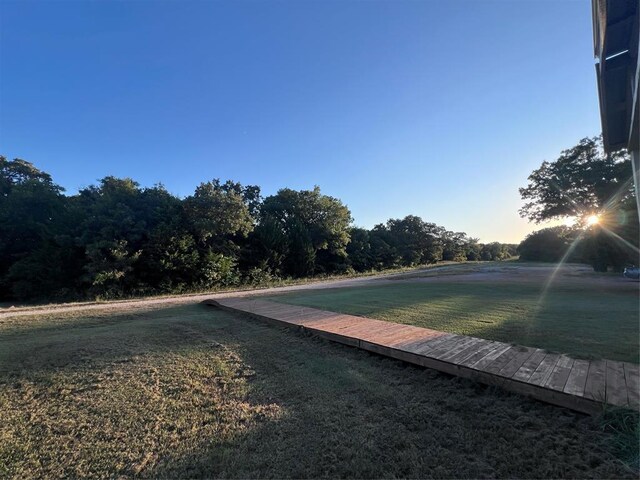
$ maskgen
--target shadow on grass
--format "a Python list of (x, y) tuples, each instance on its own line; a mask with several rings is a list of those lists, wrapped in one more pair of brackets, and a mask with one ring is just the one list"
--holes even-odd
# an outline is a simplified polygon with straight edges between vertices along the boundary
[[(95, 476), (288, 478), (349, 477), (536, 477), (635, 477), (602, 449), (609, 438), (591, 418), (457, 378), (235, 316), (203, 306), (184, 306), (131, 315), (39, 323), (0, 336), (0, 401), (6, 408), (2, 413), (0, 471), (15, 476)], [(80, 389), (88, 376), (98, 389), (88, 393)]]

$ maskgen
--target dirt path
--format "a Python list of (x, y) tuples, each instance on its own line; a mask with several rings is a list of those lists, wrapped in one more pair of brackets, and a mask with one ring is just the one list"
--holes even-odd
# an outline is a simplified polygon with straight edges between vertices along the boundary
[(536, 264), (528, 265), (491, 262), (487, 264), (480, 263), (450, 264), (404, 272), (334, 280), (327, 280), (298, 285), (248, 290), (240, 290), (223, 292), (172, 296), (118, 301), (60, 304), (32, 307), (12, 307), (0, 309), (0, 320), (13, 317), (95, 310), (110, 311), (138, 310), (163, 305), (179, 305), (235, 296), (262, 296), (304, 290), (310, 290), (364, 286), (374, 284), (378, 285), (394, 282), (431, 282), (436, 281), (459, 282), (470, 282), (481, 281), (527, 283), (533, 282), (543, 284), (551, 279), (554, 285), (570, 284), (575, 285), (585, 284), (596, 285), (604, 290), (611, 288), (638, 292), (639, 283), (617, 276), (594, 274), (588, 266), (572, 264), (563, 265), (554, 275), (555, 265), (544, 265)]
[[(250, 296), (271, 295), (277, 293), (283, 293), (302, 290), (333, 288), (341, 288), (366, 285), (374, 282), (378, 284), (388, 281), (395, 277), (406, 274), (402, 273), (384, 274), (353, 278), (321, 281), (298, 285), (248, 290), (240, 290), (215, 293), (191, 294), (152, 298), (102, 302), (93, 302), (58, 304), (30, 307), (10, 307), (0, 309), (0, 319), (13, 317), (96, 310), (110, 310), (115, 311), (144, 309), (143, 308), (165, 304), (175, 305), (180, 304), (197, 303), (207, 299), (225, 298), (235, 296)], [(425, 268), (410, 273), (419, 273), (435, 268)], [(445, 266), (436, 268), (447, 268)]]

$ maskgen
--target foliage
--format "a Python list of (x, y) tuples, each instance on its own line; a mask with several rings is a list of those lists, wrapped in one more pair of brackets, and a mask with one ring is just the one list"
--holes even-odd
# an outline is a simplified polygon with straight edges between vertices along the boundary
[(353, 227), (349, 231), (350, 241), (346, 249), (347, 254), (351, 265), (354, 270), (360, 272), (372, 269), (373, 263), (373, 256), (371, 242), (371, 236), (369, 231), (363, 228)]
[[(603, 151), (601, 137), (582, 139), (576, 146), (563, 152), (554, 162), (545, 162), (529, 176), (529, 184), (520, 190), (521, 197), (526, 202), (520, 211), (520, 215), (533, 221), (538, 222), (566, 217), (575, 218), (577, 227), (585, 230), (579, 237), (582, 259), (589, 262), (596, 271), (606, 271), (610, 267), (619, 270), (627, 264), (637, 264), (639, 235), (638, 214), (632, 177), (632, 170), (628, 152), (624, 151), (607, 154)], [(546, 241), (550, 232), (530, 238), (527, 249), (547, 235)], [(595, 215), (600, 219), (596, 225), (588, 226), (587, 218)]]
[[(0, 245), (0, 295), (9, 295), (14, 287), (23, 295), (30, 292), (29, 279), (38, 280), (39, 273), (33, 269), (36, 264), (34, 257), (42, 258), (46, 256), (52, 261), (42, 267), (51, 271), (60, 269), (60, 265), (54, 265), (50, 250), (55, 247), (56, 238), (61, 232), (60, 226), (63, 222), (62, 218), (65, 214), (65, 199), (62, 194), (63, 189), (54, 183), (49, 175), (39, 170), (30, 163), (20, 159), (9, 161), (0, 155), (0, 222), (1, 228)], [(41, 283), (33, 293), (41, 291), (45, 284)]]
[(634, 197), (630, 159), (628, 154), (622, 151), (607, 155), (603, 151), (601, 137), (582, 139), (576, 146), (563, 152), (554, 162), (545, 162), (529, 176), (529, 184), (520, 190), (521, 197), (527, 202), (520, 212), (522, 216), (536, 222), (562, 217), (575, 217), (580, 218), (609, 209), (614, 209), (618, 205), (628, 203)]
[(243, 194), (245, 190), (238, 184), (230, 182), (223, 184), (217, 179), (212, 181), (200, 184), (196, 189), (194, 195), (186, 198), (184, 202), (184, 210), (186, 219), (197, 240), (203, 244), (214, 244), (220, 247), (226, 246), (224, 241), (236, 235), (246, 237), (253, 229), (254, 219), (251, 215), (249, 203), (254, 200), (247, 200)]
[[(547, 262), (557, 262), (561, 260), (567, 252), (571, 245), (576, 239), (579, 234), (575, 229), (563, 226), (541, 229), (530, 234), (518, 245), (518, 252), (521, 260)], [(566, 260), (574, 260), (575, 257)]]
[(281, 260), (281, 265), (273, 265), (276, 270), (282, 270), (288, 274), (301, 277), (319, 273), (330, 273), (338, 271), (346, 265), (347, 259), (346, 247), (349, 242), (349, 226), (352, 220), (349, 209), (336, 198), (321, 194), (320, 188), (316, 186), (313, 190), (296, 191), (286, 188), (265, 199), (261, 208), (261, 220), (270, 224), (270, 228), (277, 229), (280, 240), (286, 247), (287, 254)]
[(192, 195), (182, 199), (170, 193), (161, 184), (145, 188), (132, 179), (108, 176), (68, 197), (49, 175), (22, 159), (10, 161), (0, 156), (0, 220), (3, 226), (0, 236), (0, 298), (7, 300), (65, 300), (92, 297), (111, 298), (158, 293), (182, 292), (267, 283), (283, 278), (359, 272), (434, 263), (444, 260), (507, 259), (504, 244), (481, 245), (461, 232), (452, 232), (414, 216), (391, 220), (370, 230), (353, 227), (350, 210), (339, 199), (323, 194), (319, 188), (297, 191), (286, 188), (263, 200), (259, 187), (216, 179), (200, 184)]
[(612, 435), (610, 444), (614, 453), (630, 468), (630, 470), (637, 473), (640, 469), (640, 412), (629, 409), (608, 406), (599, 418), (602, 430)]

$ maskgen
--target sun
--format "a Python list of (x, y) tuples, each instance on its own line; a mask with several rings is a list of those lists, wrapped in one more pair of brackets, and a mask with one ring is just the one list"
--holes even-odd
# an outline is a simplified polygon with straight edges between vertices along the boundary
[(590, 226), (597, 225), (600, 221), (600, 217), (597, 215), (593, 214), (593, 215), (588, 216), (586, 220), (587, 225)]

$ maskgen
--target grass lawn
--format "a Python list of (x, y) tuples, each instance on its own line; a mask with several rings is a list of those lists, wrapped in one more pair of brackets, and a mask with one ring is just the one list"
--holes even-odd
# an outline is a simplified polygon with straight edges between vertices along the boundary
[(623, 288), (603, 288), (602, 284), (589, 282), (576, 276), (575, 284), (565, 280), (553, 285), (542, 298), (543, 281), (507, 281), (503, 278), (495, 281), (489, 276), (483, 281), (468, 281), (466, 277), (447, 274), (434, 281), (399, 281), (373, 286), (298, 292), (272, 297), (278, 301), (424, 327), (454, 333), (542, 348), (586, 358), (605, 358), (639, 363), (639, 304), (638, 289), (633, 285), (623, 284)]
[(615, 458), (616, 438), (598, 420), (495, 389), (270, 326), (199, 305), (187, 305), (124, 313), (61, 314), (0, 320), (0, 478), (71, 477), (419, 477), (539, 477), (638, 478)]

